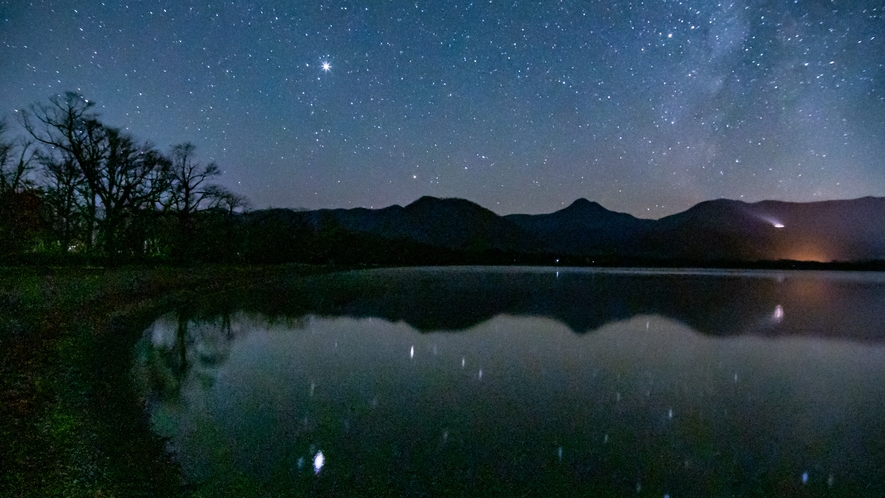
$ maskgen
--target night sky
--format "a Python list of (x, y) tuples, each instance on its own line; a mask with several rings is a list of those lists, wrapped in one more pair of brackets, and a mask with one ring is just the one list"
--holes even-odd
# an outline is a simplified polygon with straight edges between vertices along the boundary
[(193, 142), (202, 161), (216, 160), (224, 172), (220, 182), (250, 199), (254, 207), (380, 207), (411, 202), (423, 195), (467, 198), (500, 214), (552, 212), (581, 197), (642, 217), (657, 218), (712, 198), (807, 201), (885, 194), (885, 9), (880, 1), (514, 1), (479, 1), (209, 2), (17, 1), (0, 1), (0, 87), (6, 120), (15, 121), (14, 111), (71, 89), (96, 102), (103, 121), (167, 150), (173, 143)]

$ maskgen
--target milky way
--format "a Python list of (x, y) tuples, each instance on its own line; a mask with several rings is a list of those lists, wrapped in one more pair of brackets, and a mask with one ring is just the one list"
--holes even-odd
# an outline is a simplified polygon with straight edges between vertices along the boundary
[(15, 110), (71, 89), (96, 102), (104, 121), (164, 148), (191, 140), (204, 160), (215, 159), (224, 171), (222, 183), (250, 198), (254, 207), (376, 207), (408, 203), (423, 195), (467, 198), (501, 214), (551, 212), (582, 196), (616, 210), (654, 219), (711, 198), (806, 201), (885, 194), (885, 12), (880, 1), (650, 1), (646, 2), (492, 1), (205, 2), (0, 2), (0, 89), (7, 121), (14, 121)]

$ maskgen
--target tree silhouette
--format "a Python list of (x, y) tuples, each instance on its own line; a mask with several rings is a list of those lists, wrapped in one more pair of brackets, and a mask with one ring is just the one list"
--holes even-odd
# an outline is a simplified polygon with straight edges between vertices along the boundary
[(167, 202), (167, 207), (175, 216), (177, 221), (176, 238), (177, 257), (190, 258), (194, 256), (197, 235), (194, 217), (198, 210), (208, 204), (216, 193), (216, 187), (207, 183), (212, 178), (220, 175), (220, 168), (213, 162), (206, 164), (196, 161), (195, 156), (196, 147), (189, 142), (172, 146), (171, 152), (170, 181), (170, 191)]
[(82, 234), (84, 216), (81, 211), (82, 201), (82, 192), (85, 182), (82, 174), (72, 157), (68, 156), (59, 160), (49, 157), (41, 158), (44, 181), (44, 198), (50, 213), (53, 230), (57, 239), (60, 252), (65, 253), (71, 250), (75, 242), (83, 242), (78, 239), (78, 234)]
[(25, 188), (32, 186), (32, 181), (27, 177), (34, 167), (36, 153), (30, 141), (23, 141), (19, 143), (6, 139), (7, 124), (0, 120), (0, 192), (19, 192)]
[(0, 254), (6, 257), (32, 249), (43, 231), (43, 204), (38, 192), (33, 190), (33, 183), (29, 175), (34, 166), (35, 153), (31, 143), (27, 141), (17, 142), (6, 138), (6, 122), (0, 122)]
[(37, 103), (31, 105), (29, 109), (20, 113), (20, 120), (23, 127), (36, 142), (43, 145), (41, 152), (41, 159), (44, 165), (54, 164), (57, 168), (76, 168), (84, 181), (78, 187), (83, 232), (81, 238), (87, 253), (91, 252), (95, 236), (95, 229), (98, 211), (98, 202), (92, 184), (87, 180), (87, 176), (96, 176), (90, 173), (98, 170), (98, 165), (105, 155), (104, 128), (93, 111), (94, 103), (73, 92), (68, 92), (63, 96), (56, 95), (49, 98), (49, 104)]
[(167, 190), (169, 179), (169, 161), (149, 143), (141, 143), (113, 128), (105, 127), (105, 140), (107, 144), (106, 157), (94, 165), (94, 169), (85, 172), (86, 181), (100, 200), (103, 208), (102, 232), (105, 254), (113, 258), (118, 257), (121, 249), (119, 243), (128, 222), (142, 211), (155, 209), (163, 194)]
[(73, 92), (50, 98), (50, 104), (35, 104), (20, 115), (23, 126), (33, 139), (43, 145), (42, 161), (53, 192), (52, 207), (67, 220), (62, 222), (62, 247), (66, 249), (73, 217), (72, 202), (79, 205), (85, 232), (83, 237), (87, 252), (91, 251), (97, 237), (105, 254), (113, 259), (122, 256), (121, 240), (134, 217), (141, 211), (155, 209), (170, 185), (169, 161), (148, 142), (141, 142), (115, 128), (102, 124), (92, 109), (94, 103)]
[(225, 188), (218, 185), (210, 185), (207, 189), (207, 195), (209, 199), (209, 208), (222, 210), (230, 217), (238, 210), (249, 210), (250, 204), (246, 197), (230, 191)]
[(170, 175), (172, 180), (171, 193), (169, 205), (182, 219), (189, 218), (210, 196), (211, 192), (206, 182), (209, 179), (220, 175), (220, 169), (213, 161), (205, 165), (195, 160), (195, 146), (189, 142), (172, 146)]
[[(235, 212), (248, 206), (247, 199), (209, 181), (221, 174), (215, 162), (203, 163), (196, 160), (195, 146), (188, 142), (173, 146), (168, 155), (161, 153), (149, 142), (139, 140), (117, 128), (103, 124), (94, 110), (95, 104), (78, 93), (68, 92), (50, 97), (47, 103), (35, 103), (18, 113), (18, 120), (29, 139), (15, 142), (5, 139), (6, 126), (0, 121), (0, 194), (2, 198), (3, 236), (8, 239), (21, 233), (23, 220), (32, 225), (34, 220), (42, 220), (42, 251), (48, 247), (63, 254), (74, 251), (115, 260), (132, 257), (155, 256), (194, 259), (199, 251), (200, 257), (225, 258), (237, 253), (231, 242), (236, 233)], [(6, 244), (10, 251), (19, 251), (28, 244)]]

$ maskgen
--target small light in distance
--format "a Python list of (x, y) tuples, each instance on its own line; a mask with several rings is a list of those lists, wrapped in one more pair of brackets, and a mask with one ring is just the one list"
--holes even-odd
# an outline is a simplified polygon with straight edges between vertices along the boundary
[(784, 228), (784, 224), (779, 220), (772, 215), (762, 214), (756, 214), (755, 216), (764, 222), (769, 224), (773, 227), (779, 229)]
[(314, 458), (314, 468), (315, 474), (318, 474), (324, 465), (325, 461), (324, 455), (322, 451), (318, 451)]

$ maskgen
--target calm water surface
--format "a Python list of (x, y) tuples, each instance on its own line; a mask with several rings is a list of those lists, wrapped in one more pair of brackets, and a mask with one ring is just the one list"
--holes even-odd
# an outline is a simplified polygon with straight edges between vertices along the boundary
[(213, 310), (179, 310), (157, 319), (139, 344), (136, 377), (141, 380), (155, 431), (169, 438), (188, 479), (210, 495), (405, 495), (778, 496), (877, 496), (885, 490), (885, 275), (857, 273), (593, 271), (570, 269), (451, 268), (378, 270), (313, 277)]

